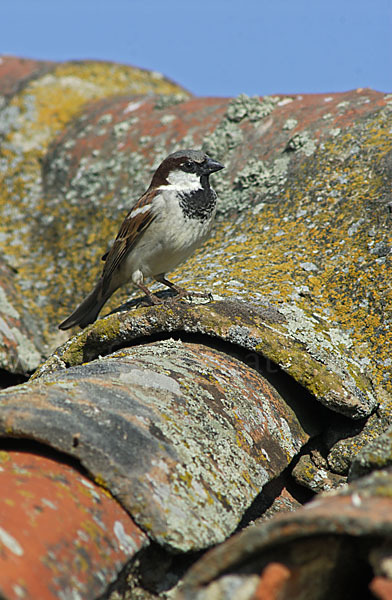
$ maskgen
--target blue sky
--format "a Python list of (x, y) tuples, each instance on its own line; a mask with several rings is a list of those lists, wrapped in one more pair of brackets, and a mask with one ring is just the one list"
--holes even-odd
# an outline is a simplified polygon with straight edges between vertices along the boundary
[(366, 87), (392, 92), (392, 0), (104, 0), (0, 0), (0, 53), (43, 59), (60, 60), (92, 58), (116, 61), (160, 71), (197, 95), (232, 96), (241, 93), (254, 94), (330, 92)]

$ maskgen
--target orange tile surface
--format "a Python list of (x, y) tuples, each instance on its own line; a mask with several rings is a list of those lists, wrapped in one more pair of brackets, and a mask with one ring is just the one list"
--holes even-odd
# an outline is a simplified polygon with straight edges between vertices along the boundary
[(69, 465), (42, 456), (21, 452), (0, 451), (0, 596), (8, 600), (32, 599), (46, 600), (69, 597), (91, 598), (102, 593), (115, 578), (124, 565), (146, 542), (146, 537), (120, 505), (105, 491)]

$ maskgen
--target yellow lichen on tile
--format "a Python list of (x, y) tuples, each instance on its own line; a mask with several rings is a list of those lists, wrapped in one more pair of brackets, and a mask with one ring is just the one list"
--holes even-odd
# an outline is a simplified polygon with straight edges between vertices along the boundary
[[(18, 272), (15, 282), (17, 295), (21, 302), (21, 310), (29, 310), (41, 318), (45, 337), (57, 317), (49, 298), (55, 289), (67, 289), (68, 282), (56, 263), (57, 251), (53, 248), (57, 243), (59, 252), (66, 252), (72, 265), (80, 259), (80, 246), (75, 241), (72, 230), (67, 227), (67, 218), (61, 209), (48, 214), (41, 184), (42, 160), (50, 144), (72, 118), (79, 114), (86, 102), (114, 95), (125, 94), (187, 94), (181, 87), (167, 80), (159, 74), (133, 67), (102, 62), (90, 62), (60, 63), (54, 70), (28, 83), (20, 92), (10, 99), (7, 110), (13, 117), (7, 123), (0, 151), (0, 159), (2, 163), (2, 185), (0, 191), (0, 251), (12, 268)], [(100, 215), (100, 231), (111, 231), (112, 222), (109, 216)], [(96, 229), (91, 228), (87, 244), (96, 244)], [(55, 226), (47, 237), (46, 221), (54, 222)], [(40, 296), (46, 296), (47, 302), (43, 302)], [(84, 239), (82, 250), (87, 246)], [(49, 244), (53, 250), (48, 253)]]
[[(249, 211), (237, 225), (220, 224), (206, 247), (176, 272), (176, 280), (195, 287), (205, 286), (212, 271), (210, 290), (224, 297), (236, 296), (244, 300), (264, 300), (281, 305), (285, 303), (297, 306), (313, 321), (314, 334), (328, 335), (342, 352), (372, 363), (372, 375), (376, 383), (382, 383), (384, 370), (375, 368), (375, 356), (381, 364), (391, 356), (389, 325), (392, 318), (392, 293), (389, 270), (382, 254), (384, 243), (388, 255), (392, 240), (388, 211), (379, 200), (385, 192), (385, 185), (377, 167), (382, 159), (392, 148), (392, 141), (382, 113), (376, 113), (360, 130), (348, 131), (341, 137), (327, 142), (290, 179), (281, 198), (265, 204), (256, 215)], [(341, 340), (333, 327), (346, 334)]]

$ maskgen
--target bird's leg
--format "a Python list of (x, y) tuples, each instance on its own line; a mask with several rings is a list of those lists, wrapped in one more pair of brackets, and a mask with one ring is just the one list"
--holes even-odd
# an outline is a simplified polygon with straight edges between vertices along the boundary
[(189, 292), (183, 288), (171, 282), (163, 275), (159, 275), (154, 277), (157, 281), (161, 283), (174, 290), (177, 294), (176, 299), (180, 299), (188, 296), (190, 300), (192, 297), (198, 297), (208, 299), (210, 302), (213, 298), (210, 292)]
[(144, 292), (148, 299), (150, 303), (154, 305), (159, 304), (162, 302), (158, 297), (154, 294), (142, 283), (138, 283), (137, 286)]
[(155, 280), (172, 289), (177, 293), (177, 298), (181, 298), (190, 294), (183, 288), (182, 288), (171, 282), (162, 274), (154, 277)]

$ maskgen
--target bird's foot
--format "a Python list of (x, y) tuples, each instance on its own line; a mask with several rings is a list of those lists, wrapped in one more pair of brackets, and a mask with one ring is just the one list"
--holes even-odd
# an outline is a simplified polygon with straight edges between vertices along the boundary
[(186, 292), (186, 294), (183, 298), (185, 301), (191, 304), (207, 304), (214, 300), (212, 293), (208, 291), (200, 292), (194, 291), (192, 292)]
[(145, 294), (145, 299), (146, 305), (156, 305), (160, 304), (164, 301), (158, 297), (147, 288), (144, 284), (140, 283), (139, 282), (138, 286)]
[(164, 299), (162, 299), (151, 293), (151, 294), (146, 297), (146, 299), (149, 305), (158, 305), (163, 303), (164, 301)]

